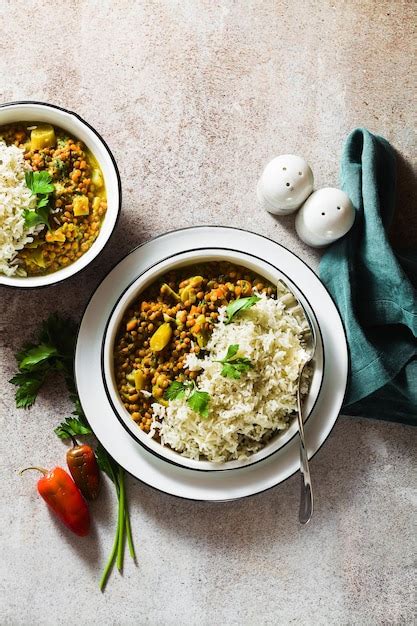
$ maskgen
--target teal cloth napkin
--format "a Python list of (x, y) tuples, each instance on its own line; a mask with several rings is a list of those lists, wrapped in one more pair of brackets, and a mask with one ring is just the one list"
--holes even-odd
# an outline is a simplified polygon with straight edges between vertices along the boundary
[(389, 243), (386, 232), (394, 215), (396, 179), (396, 165), (394, 151), (388, 142), (364, 129), (356, 129), (347, 138), (343, 151), (341, 165), (341, 187), (349, 196), (356, 210), (355, 222), (350, 232), (326, 250), (320, 264), (320, 276), (334, 298), (343, 319), (347, 335), (350, 355), (350, 377), (342, 413), (383, 419), (417, 425), (417, 251), (401, 255), (396, 255)]

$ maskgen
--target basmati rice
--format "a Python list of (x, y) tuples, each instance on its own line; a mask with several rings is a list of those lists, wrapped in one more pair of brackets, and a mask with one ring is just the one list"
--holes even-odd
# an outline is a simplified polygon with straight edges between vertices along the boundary
[(13, 145), (7, 146), (4, 141), (0, 139), (0, 272), (7, 276), (24, 275), (23, 271), (16, 263), (16, 257), (19, 251), (28, 243), (33, 242), (33, 235), (42, 230), (42, 225), (29, 228), (25, 227), (24, 214), (24, 209), (34, 209), (36, 205), (36, 197), (32, 195), (25, 182), (25, 170), (24, 151)]
[[(201, 372), (197, 379), (197, 389), (210, 393), (209, 414), (205, 419), (192, 410), (183, 399), (170, 400), (166, 407), (156, 403), (152, 405), (154, 417), (150, 436), (158, 430), (162, 445), (168, 445), (185, 456), (194, 459), (204, 459), (220, 463), (236, 459), (244, 459), (261, 448), (272, 435), (288, 428), (290, 419), (296, 409), (296, 395), (299, 370), (308, 356), (299, 336), (306, 330), (306, 320), (286, 309), (284, 301), (271, 298), (261, 293), (261, 300), (251, 308), (238, 314), (232, 323), (225, 325), (225, 307), (220, 309), (219, 321), (214, 328), (208, 344), (205, 359), (200, 359), (193, 353), (188, 355), (185, 365), (189, 370)], [(221, 376), (222, 365), (216, 361), (225, 358), (228, 347), (233, 344), (239, 344), (239, 354), (250, 359), (254, 366), (237, 380)]]

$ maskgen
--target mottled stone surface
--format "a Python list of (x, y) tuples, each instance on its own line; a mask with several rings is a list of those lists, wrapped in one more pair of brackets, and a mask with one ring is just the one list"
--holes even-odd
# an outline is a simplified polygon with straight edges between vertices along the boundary
[(58, 2), (6, 0), (0, 3), (0, 83), (2, 100), (33, 99), (49, 101), (77, 111), (101, 132), (114, 152), (121, 171), (124, 195), (122, 219), (109, 247), (83, 275), (60, 286), (25, 294), (4, 289), (0, 291), (1, 382), (0, 623), (9, 625), (132, 624), (416, 624), (416, 431), (405, 426), (341, 417), (324, 448), (311, 463), (317, 497), (315, 518), (307, 529), (297, 526), (298, 476), (260, 496), (230, 504), (189, 503), (165, 496), (129, 479), (128, 488), (139, 560), (136, 569), (127, 558), (124, 577), (113, 576), (103, 597), (96, 584), (112, 542), (116, 502), (109, 486), (93, 508), (95, 524), (91, 538), (79, 541), (53, 521), (35, 491), (35, 477), (18, 478), (16, 470), (34, 461), (49, 466), (63, 460), (63, 446), (52, 433), (52, 426), (71, 410), (62, 387), (45, 393), (30, 413), (13, 409), (13, 390), (7, 383), (14, 369), (13, 354), (48, 313), (58, 307), (78, 317), (93, 289), (115, 262), (136, 244), (167, 229), (203, 223), (237, 225), (260, 232), (286, 244), (315, 268), (319, 256), (295, 238), (292, 217), (279, 220), (257, 210), (253, 187), (266, 160), (282, 152), (301, 153), (311, 162), (318, 186), (336, 185), (341, 144), (350, 129), (362, 125), (387, 137), (399, 151), (399, 207), (392, 235), (395, 243), (410, 244), (417, 239), (417, 214), (411, 210), (417, 191), (411, 164), (416, 152), (415, 77), (417, 3), (411, 0), (360, 0), (154, 1), (131, 2), (102, 0)]

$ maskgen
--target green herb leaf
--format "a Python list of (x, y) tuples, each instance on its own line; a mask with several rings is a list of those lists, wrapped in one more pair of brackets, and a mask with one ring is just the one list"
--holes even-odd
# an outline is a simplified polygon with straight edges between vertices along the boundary
[(49, 227), (49, 207), (42, 207), (36, 210), (31, 210), (25, 209), (23, 215), (24, 215), (25, 225), (29, 228), (35, 226), (39, 224), (44, 224)]
[(25, 172), (25, 179), (26, 185), (32, 192), (33, 194), (34, 176), (34, 171), (30, 170)]
[(227, 317), (225, 322), (226, 324), (230, 323), (235, 315), (239, 312), (251, 308), (255, 304), (262, 298), (254, 295), (249, 297), (238, 299), (230, 302), (226, 309), (226, 313)]
[(239, 348), (239, 344), (230, 344), (228, 348), (225, 358), (221, 361), (219, 362), (226, 362), (234, 358), (238, 352)]
[(61, 317), (55, 314), (50, 316), (42, 325), (39, 340), (42, 342), (48, 343), (56, 347), (62, 359), (66, 369), (72, 374), (73, 372), (72, 360), (74, 356), (78, 326), (74, 321), (69, 318)]
[(76, 405), (74, 414), (85, 419), (75, 391), (75, 384), (73, 374), (73, 357), (75, 349), (77, 326), (72, 320), (51, 315), (42, 325), (37, 344), (27, 344), (17, 353), (16, 357), (20, 371), (10, 382), (18, 387), (16, 394), (16, 405), (23, 408), (31, 406), (34, 402), (38, 392), (50, 372), (55, 371), (60, 371), (64, 373), (68, 389), (72, 395), (72, 399)]
[(32, 369), (40, 363), (48, 359), (52, 356), (56, 356), (58, 353), (57, 349), (53, 346), (49, 344), (44, 343), (40, 343), (40, 344), (26, 351), (24, 356), (18, 364), (21, 370)]
[(241, 373), (232, 365), (228, 364), (224, 364), (221, 371), (221, 376), (234, 379), (238, 379), (241, 377)]
[(54, 429), (55, 434), (62, 439), (67, 439), (71, 435), (75, 436), (78, 435), (84, 435), (91, 434), (92, 432), (91, 428), (83, 423), (77, 418), (67, 417), (59, 426)]
[(239, 345), (237, 344), (233, 344), (228, 347), (226, 355), (223, 360), (216, 361), (223, 365), (221, 372), (221, 375), (228, 378), (239, 379), (243, 373), (254, 367), (252, 363), (247, 357), (238, 357)]
[(48, 194), (52, 193), (56, 189), (52, 183), (52, 177), (47, 170), (42, 171), (29, 171), (25, 172), (25, 180), (26, 184), (31, 191), (34, 195), (43, 194)]
[(173, 381), (170, 385), (166, 390), (164, 395), (165, 399), (170, 400), (179, 399), (184, 397), (187, 388), (187, 384), (177, 381)]
[(242, 362), (230, 363), (224, 364), (221, 371), (221, 375), (228, 378), (237, 379), (241, 379), (241, 374), (246, 372), (253, 367), (252, 363), (247, 359), (247, 363)]
[(37, 203), (37, 208), (38, 210), (42, 208), (47, 206), (49, 202), (49, 200), (47, 196), (41, 196)]
[(28, 187), (32, 192), (32, 194), (38, 196), (37, 201), (37, 206), (35, 210), (25, 210), (24, 212), (25, 226), (32, 227), (41, 224), (45, 224), (49, 227), (49, 211), (50, 211), (48, 195), (54, 191), (55, 187), (52, 183), (52, 178), (48, 171), (25, 171), (25, 180)]
[(35, 401), (40, 388), (44, 382), (46, 374), (46, 371), (40, 371), (36, 372), (18, 372), (9, 382), (17, 386), (18, 386), (15, 396), (16, 404), (17, 408), (29, 408)]
[(167, 400), (181, 399), (187, 396), (187, 404), (195, 411), (204, 417), (208, 417), (208, 405), (210, 397), (208, 393), (196, 389), (194, 382), (184, 382), (174, 381), (167, 389), (164, 396)]
[(189, 396), (187, 400), (187, 404), (191, 407), (190, 408), (198, 413), (203, 417), (208, 417), (208, 407), (210, 396), (208, 392), (196, 390)]
[(15, 357), (18, 364), (23, 360), (28, 352), (32, 349), (38, 346), (35, 344), (31, 343), (27, 343), (22, 346), (22, 348), (16, 353)]

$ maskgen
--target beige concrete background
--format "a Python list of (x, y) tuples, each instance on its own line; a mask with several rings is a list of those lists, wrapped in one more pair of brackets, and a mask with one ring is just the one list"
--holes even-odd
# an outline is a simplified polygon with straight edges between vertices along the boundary
[(417, 239), (416, 186), (413, 163), (416, 153), (416, 1), (401, 0), (152, 1), (1, 1), (0, 6), (0, 100), (39, 99), (73, 109), (95, 126), (108, 142), (119, 164), (123, 186), (123, 214), (109, 246), (84, 274), (60, 286), (29, 293), (0, 290), (1, 386), (0, 623), (9, 625), (132, 624), (246, 624), (416, 624), (416, 430), (399, 425), (341, 417), (324, 448), (311, 463), (317, 497), (315, 520), (306, 529), (297, 526), (298, 476), (260, 496), (227, 505), (184, 502), (155, 492), (129, 478), (128, 489), (139, 563), (135, 568), (127, 558), (123, 579), (115, 574), (103, 596), (96, 585), (112, 542), (116, 508), (110, 486), (93, 507), (96, 523), (92, 536), (82, 542), (52, 522), (29, 477), (17, 478), (15, 470), (34, 462), (49, 466), (62, 461), (65, 449), (51, 429), (71, 409), (61, 386), (45, 391), (33, 411), (15, 411), (12, 388), (7, 382), (14, 369), (13, 355), (48, 313), (58, 309), (79, 318), (91, 292), (113, 264), (139, 242), (174, 227), (206, 223), (236, 225), (267, 235), (285, 244), (315, 268), (319, 256), (295, 238), (292, 218), (277, 219), (257, 209), (254, 188), (265, 161), (282, 152), (303, 154), (313, 166), (317, 186), (337, 184), (341, 145), (348, 132), (360, 124), (387, 137), (400, 153), (398, 209), (392, 240), (405, 245)]

